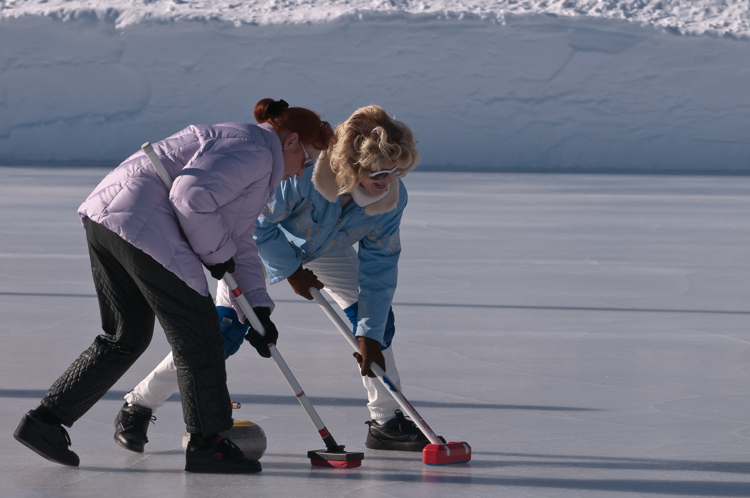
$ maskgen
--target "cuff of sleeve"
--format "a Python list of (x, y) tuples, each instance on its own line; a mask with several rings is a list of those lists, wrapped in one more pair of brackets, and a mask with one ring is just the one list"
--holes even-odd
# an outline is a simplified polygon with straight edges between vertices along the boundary
[(357, 328), (358, 330), (354, 337), (364, 337), (376, 340), (383, 346), (385, 345), (383, 340), (384, 340), (384, 331), (379, 332), (379, 333), (371, 329), (366, 331), (362, 330), (361, 324), (359, 324)]
[[(267, 292), (260, 290), (256, 291), (242, 292), (252, 308), (259, 307), (259, 306), (268, 307), (272, 314), (275, 307), (275, 304), (270, 297)], [(233, 296), (232, 299), (232, 306), (238, 314), (240, 321), (244, 323), (245, 316)]]
[(218, 250), (208, 255), (200, 255), (200, 260), (207, 264), (212, 265), (226, 262), (236, 254), (237, 250), (236, 246), (233, 240), (229, 239), (225, 245)]
[(285, 280), (295, 272), (299, 268), (302, 263), (301, 257), (297, 256), (289, 265), (282, 268), (278, 268), (270, 269), (267, 266), (266, 268), (270, 284), (274, 284)]

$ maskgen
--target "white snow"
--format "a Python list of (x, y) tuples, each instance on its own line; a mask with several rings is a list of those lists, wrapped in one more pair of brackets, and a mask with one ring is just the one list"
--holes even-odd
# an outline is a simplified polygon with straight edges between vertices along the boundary
[(563, 170), (750, 172), (750, 1), (591, 1), (457, 1), (356, 0), (344, 1), (207, 1), (163, 0), (123, 1), (3, 0), (0, 9), (0, 164), (87, 163), (114, 165), (136, 150), (142, 142), (157, 140), (190, 124), (252, 120), (252, 106), (267, 95), (317, 110), (334, 124), (344, 119), (358, 106), (376, 102), (411, 126), (418, 135), (425, 168), (488, 170)]
[(5, 0), (2, 5), (0, 17), (19, 17), (25, 15), (40, 15), (69, 20), (94, 16), (98, 19), (113, 22), (119, 28), (148, 21), (167, 22), (178, 20), (231, 22), (236, 25), (249, 24), (290, 24), (328, 22), (341, 17), (378, 14), (395, 15), (401, 14), (424, 15), (445, 19), (472, 17), (503, 22), (508, 15), (531, 14), (546, 14), (558, 16), (585, 16), (625, 20), (655, 25), (685, 33), (695, 34), (712, 33), (747, 37), (750, 32), (750, 9), (746, 0), (497, 0), (343, 0), (258, 0), (241, 2), (236, 0), (92, 0), (86, 1), (64, 0)]

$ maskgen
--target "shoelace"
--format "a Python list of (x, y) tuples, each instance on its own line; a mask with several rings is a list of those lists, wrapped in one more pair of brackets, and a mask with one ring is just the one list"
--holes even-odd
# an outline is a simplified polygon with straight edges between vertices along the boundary
[(406, 417), (401, 410), (396, 410), (396, 420), (398, 420), (399, 428), (402, 432), (409, 433), (413, 432), (418, 429), (413, 421), (407, 418)]
[[(127, 414), (124, 418), (122, 422), (123, 430), (129, 429), (135, 426), (135, 422), (141, 423), (143, 422), (144, 416), (136, 414)], [(151, 415), (147, 421), (154, 425), (157, 418), (153, 415)]]
[(414, 421), (406, 417), (401, 410), (396, 410), (396, 419), (398, 422), (399, 429), (402, 433), (407, 434), (414, 435), (418, 437), (423, 437), (423, 434)]
[(60, 426), (59, 425), (59, 429), (61, 434), (67, 445), (67, 446), (71, 446), (72, 444), (71, 440), (68, 433), (67, 432), (64, 427)]
[[(223, 452), (228, 456), (244, 456), (244, 454), (240, 448), (236, 444), (230, 440), (223, 437), (217, 446), (221, 447)], [(226, 449), (223, 448), (226, 447)]]

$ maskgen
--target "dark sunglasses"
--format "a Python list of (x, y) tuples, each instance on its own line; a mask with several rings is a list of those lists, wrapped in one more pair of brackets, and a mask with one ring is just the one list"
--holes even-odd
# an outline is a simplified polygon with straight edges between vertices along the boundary
[(303, 164), (303, 168), (305, 169), (313, 165), (315, 161), (310, 157), (304, 146), (300, 140), (300, 145), (303, 151), (305, 158), (305, 160)]

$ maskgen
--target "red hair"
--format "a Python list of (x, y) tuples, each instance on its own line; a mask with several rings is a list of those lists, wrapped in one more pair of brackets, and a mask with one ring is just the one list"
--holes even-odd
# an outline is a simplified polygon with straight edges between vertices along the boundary
[(318, 114), (308, 109), (299, 107), (288, 107), (287, 103), (282, 100), (276, 101), (270, 98), (264, 98), (257, 103), (254, 110), (254, 117), (259, 124), (267, 122), (273, 126), (277, 133), (287, 130), (298, 134), (302, 142), (312, 144), (317, 150), (327, 150), (334, 137), (334, 133), (329, 123), (322, 120)]

